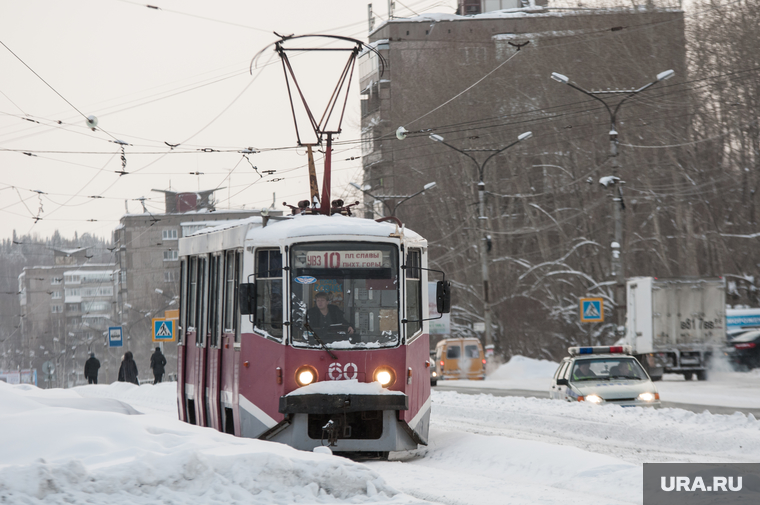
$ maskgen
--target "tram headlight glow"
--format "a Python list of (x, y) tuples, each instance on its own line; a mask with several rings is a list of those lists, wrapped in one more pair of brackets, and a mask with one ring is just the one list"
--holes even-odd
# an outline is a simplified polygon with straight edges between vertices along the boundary
[(381, 366), (375, 370), (373, 376), (375, 381), (379, 382), (382, 386), (386, 388), (391, 386), (395, 383), (396, 379), (396, 374), (394, 370), (390, 367), (386, 366)]
[(316, 370), (312, 366), (308, 365), (304, 365), (297, 369), (295, 375), (295, 379), (298, 385), (302, 387), (310, 384), (316, 382), (318, 378), (318, 374)]

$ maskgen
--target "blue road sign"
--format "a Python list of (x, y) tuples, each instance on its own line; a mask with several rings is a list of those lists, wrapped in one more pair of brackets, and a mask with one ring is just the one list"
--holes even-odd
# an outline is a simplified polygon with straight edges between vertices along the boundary
[(109, 347), (123, 347), (123, 330), (121, 326), (116, 327), (108, 327), (108, 337)]
[(171, 319), (156, 318), (152, 320), (153, 322), (153, 342), (160, 342), (175, 341), (175, 320)]
[(580, 318), (581, 322), (604, 322), (604, 315), (603, 298), (580, 298)]

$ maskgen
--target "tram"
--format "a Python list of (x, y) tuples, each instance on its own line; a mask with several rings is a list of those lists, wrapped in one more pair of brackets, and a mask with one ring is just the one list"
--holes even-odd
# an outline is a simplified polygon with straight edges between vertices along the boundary
[[(181, 267), (180, 328), (178, 340), (178, 404), (180, 420), (239, 436), (275, 441), (308, 451), (323, 444), (338, 452), (386, 455), (390, 451), (408, 450), (427, 444), (431, 409), (429, 369), (431, 365), (428, 326), (428, 277), (441, 277), (442, 272), (429, 271), (426, 239), (401, 225), (398, 220), (379, 221), (349, 216), (350, 210), (337, 200), (330, 215), (302, 213), (291, 216), (256, 216), (202, 230), (179, 241)], [(441, 314), (450, 310), (449, 284), (445, 279), (437, 281), (434, 305)]]

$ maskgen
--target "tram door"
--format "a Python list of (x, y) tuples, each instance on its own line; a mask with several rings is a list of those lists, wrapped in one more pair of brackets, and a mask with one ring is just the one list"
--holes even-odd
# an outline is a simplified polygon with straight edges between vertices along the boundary
[(198, 426), (207, 426), (206, 409), (206, 367), (208, 335), (209, 269), (209, 259), (207, 255), (198, 256), (198, 318), (198, 325), (196, 329), (196, 348), (194, 364), (195, 368), (195, 382), (194, 386), (195, 394), (195, 413)]
[(220, 279), (221, 286), (220, 312), (219, 369), (219, 395), (220, 431), (240, 436), (239, 394), (240, 340), (240, 333), (238, 307), (238, 287), (243, 268), (243, 250), (229, 250), (224, 252), (224, 256)]
[(186, 288), (188, 280), (187, 275), (187, 261), (182, 259), (180, 265), (180, 308), (179, 327), (177, 330), (178, 339), (177, 352), (177, 374), (178, 386), (177, 390), (178, 414), (180, 421), (187, 422), (186, 397), (185, 387), (186, 359), (185, 345), (187, 340), (186, 334), (187, 323), (186, 319), (187, 315), (187, 307)]
[(221, 362), (220, 339), (222, 294), (223, 256), (220, 252), (211, 256), (209, 268), (209, 294), (207, 308), (208, 325), (206, 359), (206, 387), (205, 391), (206, 397), (206, 422), (208, 426), (221, 431), (220, 408), (220, 378)]
[(198, 424), (198, 420), (196, 404), (199, 400), (197, 388), (198, 334), (200, 324), (201, 304), (202, 298), (200, 288), (202, 284), (199, 258), (195, 255), (187, 258), (186, 283), (182, 295), (185, 312), (183, 319), (185, 326), (183, 344), (180, 348), (180, 354), (178, 366), (178, 379), (182, 381), (182, 396), (181, 401), (184, 412), (184, 420), (191, 424)]

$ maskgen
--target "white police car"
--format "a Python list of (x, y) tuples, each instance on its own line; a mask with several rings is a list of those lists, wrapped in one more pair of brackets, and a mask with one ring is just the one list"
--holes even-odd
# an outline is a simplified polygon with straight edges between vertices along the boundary
[(595, 346), (593, 347), (572, 347), (568, 349), (569, 357), (564, 358), (553, 377), (550, 392), (550, 398), (574, 402), (581, 401), (597, 404), (613, 404), (625, 407), (636, 406), (660, 406), (659, 394), (647, 373), (635, 358), (630, 356), (631, 346)]

